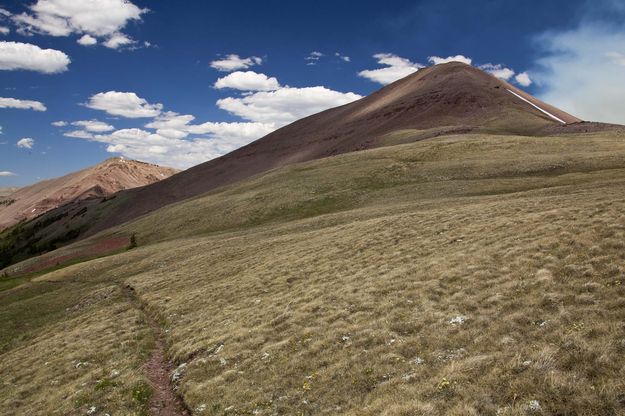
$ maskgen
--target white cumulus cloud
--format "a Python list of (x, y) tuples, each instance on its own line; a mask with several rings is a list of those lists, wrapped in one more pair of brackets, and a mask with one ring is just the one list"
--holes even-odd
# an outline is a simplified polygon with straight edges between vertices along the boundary
[(10, 33), (10, 29), (9, 28), (4, 26), (0, 26), (0, 34), (3, 35), (8, 35)]
[(122, 33), (115, 33), (107, 40), (102, 44), (109, 49), (117, 49), (126, 46), (131, 45), (135, 43), (135, 41), (126, 35)]
[(377, 69), (360, 71), (358, 74), (360, 76), (381, 84), (386, 85), (405, 77), (417, 71), (425, 66), (418, 63), (414, 63), (407, 59), (393, 54), (385, 53), (381, 53), (374, 55), (374, 57), (380, 65), (385, 65), (385, 67)]
[(98, 42), (96, 38), (88, 34), (85, 34), (77, 40), (77, 43), (84, 46), (91, 46), (97, 44)]
[(108, 114), (130, 118), (149, 118), (158, 116), (163, 108), (162, 104), (151, 104), (133, 92), (127, 92), (109, 91), (92, 95), (86, 105), (87, 107), (107, 112)]
[(515, 76), (515, 81), (520, 85), (524, 87), (529, 87), (532, 83), (532, 81), (527, 72), (523, 72), (518, 74)]
[(119, 32), (131, 21), (140, 21), (142, 17), (149, 10), (139, 8), (129, 0), (38, 0), (33, 5), (29, 6), (30, 12), (12, 16), (14, 23), (18, 25), (18, 31), (24, 34), (36, 33), (57, 36), (68, 36), (72, 34), (90, 35), (90, 39), (83, 37), (78, 42), (83, 45), (93, 45), (93, 38), (102, 37), (116, 45), (121, 45), (119, 36), (125, 36)]
[(38, 101), (28, 100), (24, 100), (12, 98), (8, 98), (0, 97), (0, 108), (30, 109), (37, 111), (45, 111), (47, 110), (46, 106), (42, 103)]
[(189, 133), (197, 135), (208, 135), (214, 137), (221, 138), (225, 137), (234, 138), (248, 142), (264, 136), (275, 130), (275, 123), (245, 122), (205, 122), (205, 123), (189, 126)]
[[(183, 169), (223, 155), (268, 134), (287, 123), (314, 113), (360, 99), (360, 95), (349, 92), (343, 93), (319, 86), (306, 88), (282, 87), (276, 78), (248, 71), (254, 76), (244, 72), (236, 73), (223, 77), (218, 84), (224, 88), (233, 88), (247, 92), (240, 96), (224, 98), (216, 103), (219, 107), (244, 119), (237, 122), (208, 122), (196, 123), (194, 115), (163, 111), (162, 104), (152, 104), (132, 93), (111, 91), (93, 95), (86, 106), (126, 117), (148, 117), (153, 118), (141, 128), (128, 128), (106, 132), (102, 126), (101, 132), (94, 130), (96, 120), (76, 122), (70, 124), (80, 128), (65, 132), (64, 136), (105, 144), (108, 152), (135, 159), (177, 167)], [(269, 91), (257, 90), (262, 87), (275, 89)]]
[(230, 72), (242, 69), (246, 69), (252, 66), (262, 64), (262, 58), (255, 56), (244, 58), (239, 57), (239, 55), (235, 54), (229, 54), (224, 58), (215, 60), (210, 62), (210, 66), (215, 69), (219, 71), (226, 72)]
[(456, 55), (454, 56), (449, 56), (445, 58), (436, 56), (432, 56), (428, 57), (428, 61), (434, 65), (442, 64), (452, 62), (461, 62), (466, 64), (471, 65), (472, 61), (472, 59), (464, 56), (465, 55)]
[(300, 88), (286, 87), (273, 91), (266, 92), (262, 91), (240, 97), (228, 97), (217, 101), (218, 107), (249, 121), (274, 123), (279, 126), (284, 125), (309, 115), (334, 107), (349, 103), (363, 97), (352, 92), (344, 93), (332, 90), (321, 86)]
[(0, 70), (30, 70), (49, 74), (67, 71), (67, 67), (71, 62), (68, 56), (64, 53), (60, 51), (52, 49), (42, 49), (35, 45), (26, 43), (1, 41), (0, 44)]
[(491, 74), (497, 78), (502, 79), (507, 81), (515, 75), (515, 71), (500, 64), (494, 64), (488, 63), (479, 66), (479, 69)]
[(23, 138), (19, 140), (18, 140), (16, 144), (17, 147), (25, 149), (32, 149), (34, 145), (35, 142), (34, 139), (30, 138)]
[(196, 118), (192, 115), (181, 115), (175, 112), (168, 111), (163, 113), (149, 123), (145, 125), (146, 128), (155, 129), (157, 133), (165, 137), (176, 139), (184, 138), (189, 135), (189, 124)]
[(52, 122), (51, 124), (56, 127), (64, 127), (68, 125), (68, 123), (64, 121), (54, 121), (56, 122)]
[(230, 88), (245, 91), (269, 91), (278, 89), (280, 86), (277, 79), (274, 77), (269, 77), (264, 74), (251, 71), (237, 71), (220, 78), (215, 82), (214, 87), (218, 89)]

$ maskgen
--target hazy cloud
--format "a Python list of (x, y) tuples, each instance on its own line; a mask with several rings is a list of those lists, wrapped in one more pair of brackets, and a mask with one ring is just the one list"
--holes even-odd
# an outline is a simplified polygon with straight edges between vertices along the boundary
[[(540, 98), (574, 115), (587, 120), (610, 122), (625, 124), (625, 69), (620, 58), (625, 52), (625, 26), (596, 19), (596, 15), (619, 15), (625, 18), (624, 9), (613, 8), (618, 4), (609, 2), (599, 2), (577, 26), (568, 30), (546, 32), (536, 38), (536, 45), (542, 52), (542, 56), (537, 60), (532, 72), (532, 78), (541, 89)], [(597, 12), (600, 7), (604, 13)]]
[(613, 51), (611, 52), (606, 53), (606, 56), (611, 59), (610, 60), (618, 65), (623, 66), (625, 67), (625, 54), (623, 53), (615, 52)]

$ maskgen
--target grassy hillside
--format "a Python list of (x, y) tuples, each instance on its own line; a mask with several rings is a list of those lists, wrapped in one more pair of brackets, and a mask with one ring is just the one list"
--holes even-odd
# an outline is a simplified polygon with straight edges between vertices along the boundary
[[(107, 409), (112, 414), (147, 414), (151, 388), (141, 368), (154, 346), (154, 334), (145, 323), (143, 314), (132, 306), (114, 280), (99, 278), (82, 266), (69, 276), (63, 273), (61, 282), (56, 278), (60, 274), (50, 273), (41, 279), (0, 293), (0, 373), (2, 377), (0, 393), (0, 415), (59, 415), (84, 414), (95, 406), (98, 415), (105, 414), (100, 410)], [(66, 274), (71, 267), (63, 270)]]
[[(170, 360), (178, 366), (175, 387), (194, 415), (439, 415), (616, 415), (625, 412), (623, 367), (625, 347), (625, 137), (616, 133), (561, 137), (453, 136), (344, 155), (284, 168), (161, 210), (103, 234), (8, 269), (14, 276), (36, 264), (49, 264), (112, 239), (136, 237), (138, 248), (76, 264), (36, 276), (17, 287), (0, 292), (0, 374), (9, 374), (0, 388), (0, 406), (17, 414), (85, 414), (93, 405), (99, 414), (140, 414), (148, 411), (149, 394), (142, 366), (157, 336), (164, 336)], [(125, 286), (133, 287), (136, 301), (123, 294)], [(147, 323), (151, 317), (161, 328), (156, 330)]]
[(165, 208), (115, 231), (127, 235), (134, 233), (145, 243), (181, 237), (239, 229), (245, 230), (258, 225), (279, 223), (334, 212), (367, 208), (378, 214), (377, 210), (389, 213), (395, 210), (414, 209), (415, 205), (466, 202), (462, 197), (476, 197), (594, 182), (596, 173), (603, 180), (625, 165), (625, 145), (620, 135), (611, 137), (594, 136), (534, 138), (502, 136), (459, 136), (339, 156), (319, 161), (305, 163), (274, 171), (233, 187)]

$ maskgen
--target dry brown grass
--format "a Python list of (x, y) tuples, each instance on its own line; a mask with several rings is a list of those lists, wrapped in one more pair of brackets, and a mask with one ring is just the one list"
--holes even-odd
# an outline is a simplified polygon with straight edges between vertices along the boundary
[(97, 415), (111, 414), (138, 415), (147, 414), (147, 402), (151, 389), (140, 367), (152, 349), (154, 335), (144, 323), (143, 315), (129, 304), (114, 281), (102, 282), (94, 276), (94, 269), (80, 265), (79, 269), (69, 268), (49, 274), (42, 279), (5, 292), (0, 292), (0, 323), (1, 333), (0, 372), (2, 383), (0, 387), (0, 415), (84, 415), (93, 407)]
[[(174, 357), (181, 363), (191, 360), (181, 388), (191, 407), (206, 403), (214, 415), (233, 405), (239, 414), (263, 409), (266, 414), (412, 414), (432, 408), (436, 414), (520, 414), (531, 400), (538, 400), (545, 414), (616, 414), (622, 410), (622, 353), (624, 341), (622, 272), (623, 251), (617, 248), (623, 236), (622, 200), (607, 189), (586, 190), (592, 201), (570, 207), (569, 195), (541, 197), (533, 195), (502, 201), (389, 216), (292, 235), (247, 235), (238, 238), (190, 241), (178, 250), (163, 246), (149, 261), (163, 266), (129, 279), (153, 309), (165, 318)], [(462, 326), (448, 323), (459, 314), (468, 318)], [(222, 343), (225, 347), (217, 354), (208, 353)]]
[[(621, 137), (592, 135), (562, 138), (452, 137), (336, 157), (276, 171), (239, 185), (161, 210), (113, 232), (137, 232), (139, 249), (77, 265), (38, 278), (29, 285), (45, 284), (44, 280), (66, 281), (92, 276), (101, 291), (116, 281), (130, 284), (164, 328), (172, 361), (188, 364), (177, 386), (194, 414), (211, 415), (488, 415), (619, 415), (625, 413), (624, 359), (625, 341), (625, 143)], [(114, 362), (137, 362), (141, 354), (118, 352), (107, 339), (91, 340), (80, 346), (63, 337), (73, 331), (90, 333), (100, 325), (118, 334), (125, 327), (128, 335), (146, 330), (120, 298), (103, 308), (91, 304), (79, 322), (64, 316), (40, 330), (42, 338), (27, 338), (1, 354), (3, 376), (24, 361), (33, 374), (28, 385), (18, 378), (11, 383), (12, 389), (24, 389), (23, 400), (41, 404), (37, 409), (49, 409), (54, 400), (45, 401), (51, 376), (44, 353), (60, 339), (66, 339), (60, 364), (106, 349)], [(62, 391), (76, 390), (83, 377), (61, 383)], [(15, 395), (3, 385), (2, 400)], [(99, 398), (108, 402), (117, 396), (108, 393)]]

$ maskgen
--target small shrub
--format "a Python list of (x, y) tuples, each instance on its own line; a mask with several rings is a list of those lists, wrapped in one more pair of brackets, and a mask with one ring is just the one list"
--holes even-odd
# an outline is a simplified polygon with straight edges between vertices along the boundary
[(105, 377), (97, 382), (95, 386), (95, 390), (97, 391), (104, 390), (117, 386), (117, 383), (113, 381), (109, 378)]
[(131, 395), (133, 402), (137, 403), (140, 407), (145, 408), (147, 407), (152, 396), (153, 392), (151, 387), (148, 383), (144, 381), (139, 381), (132, 389)]

